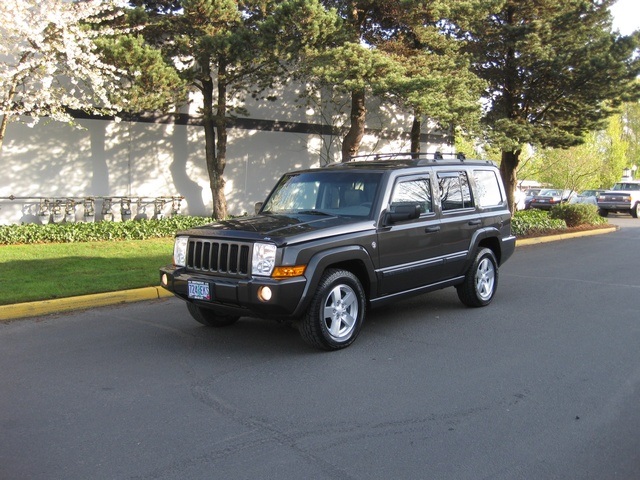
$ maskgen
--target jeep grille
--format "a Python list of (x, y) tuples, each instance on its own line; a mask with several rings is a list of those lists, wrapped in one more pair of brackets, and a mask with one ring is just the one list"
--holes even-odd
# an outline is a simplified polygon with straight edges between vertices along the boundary
[(249, 272), (250, 244), (236, 242), (216, 241), (197, 239), (189, 239), (187, 257), (187, 268), (199, 271), (211, 272), (231, 276), (246, 276)]

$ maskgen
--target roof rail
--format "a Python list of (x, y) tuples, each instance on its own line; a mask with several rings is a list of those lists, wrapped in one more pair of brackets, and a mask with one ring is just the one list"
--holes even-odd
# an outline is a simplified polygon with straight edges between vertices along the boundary
[(429, 160), (433, 161), (444, 160), (456, 160), (463, 161), (467, 159), (463, 153), (443, 153), (439, 151), (429, 153), (421, 152), (403, 152), (381, 153), (373, 153), (354, 156), (350, 157), (350, 161), (365, 161), (388, 160), (411, 160), (420, 161)]

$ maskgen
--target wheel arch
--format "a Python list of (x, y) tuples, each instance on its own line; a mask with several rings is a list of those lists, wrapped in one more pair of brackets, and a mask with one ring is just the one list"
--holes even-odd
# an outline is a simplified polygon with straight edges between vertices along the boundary
[(348, 271), (354, 274), (360, 282), (365, 293), (367, 304), (371, 296), (371, 292), (375, 291), (377, 281), (372, 261), (367, 251), (360, 246), (351, 246), (349, 247), (342, 247), (319, 252), (312, 257), (307, 266), (307, 271), (311, 273), (304, 291), (301, 302), (297, 309), (298, 313), (304, 311), (311, 301), (312, 293), (316, 290), (324, 272), (328, 269), (340, 269)]
[(475, 234), (471, 243), (471, 247), (468, 253), (471, 259), (474, 255), (478, 248), (489, 248), (493, 253), (496, 258), (498, 265), (502, 265), (502, 255), (499, 230), (492, 228), (479, 230)]

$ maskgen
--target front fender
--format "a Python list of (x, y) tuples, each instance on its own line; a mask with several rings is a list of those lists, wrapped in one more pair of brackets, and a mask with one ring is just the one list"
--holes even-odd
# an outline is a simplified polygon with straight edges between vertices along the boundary
[[(296, 311), (296, 315), (301, 315), (307, 308), (319, 284), (323, 274), (328, 268), (335, 267), (348, 269), (358, 276), (366, 293), (377, 291), (377, 278), (375, 274), (374, 264), (367, 250), (361, 246), (354, 245), (346, 247), (339, 247), (319, 252), (312, 257), (307, 266), (305, 276), (307, 280), (301, 301)], [(358, 265), (358, 268), (349, 268), (349, 266)]]

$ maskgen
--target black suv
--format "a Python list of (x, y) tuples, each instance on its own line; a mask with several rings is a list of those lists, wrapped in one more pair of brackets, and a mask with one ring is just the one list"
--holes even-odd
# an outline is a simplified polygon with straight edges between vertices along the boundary
[(332, 350), (346, 347), (355, 340), (364, 322), (366, 309), (405, 297), (455, 285), (461, 302), (470, 307), (485, 306), (491, 302), (497, 287), (499, 266), (511, 256), (515, 247), (515, 237), (511, 235), (511, 216), (498, 170), (492, 162), (467, 160), (461, 155), (445, 159), (441, 153), (431, 154), (389, 154), (355, 158), (350, 162), (284, 174), (255, 216), (232, 219), (178, 233), (175, 240), (173, 264), (160, 269), (161, 285), (185, 301), (190, 314), (201, 324), (216, 327), (230, 325), (243, 316), (270, 317), (294, 323), (307, 343), (318, 348)]

